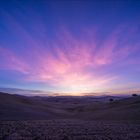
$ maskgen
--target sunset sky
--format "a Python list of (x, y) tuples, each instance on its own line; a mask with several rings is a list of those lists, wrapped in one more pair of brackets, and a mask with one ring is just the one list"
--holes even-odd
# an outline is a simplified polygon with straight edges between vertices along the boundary
[(80, 93), (116, 92), (125, 93), (131, 91), (140, 91), (140, 2), (136, 0), (99, 0), (95, 1), (85, 0), (54, 0), (50, 1), (46, 0), (1, 0), (0, 3), (0, 88), (12, 88), (47, 91), (58, 93), (73, 93), (78, 95)]

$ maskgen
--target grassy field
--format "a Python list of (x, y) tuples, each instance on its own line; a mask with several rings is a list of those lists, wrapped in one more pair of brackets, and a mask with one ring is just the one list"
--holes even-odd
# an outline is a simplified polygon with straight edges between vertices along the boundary
[[(4, 93), (0, 93), (0, 140), (140, 140), (140, 96), (134, 97), (121, 98), (111, 97), (49, 97), (29, 97), (17, 95), (12, 95)], [(109, 99), (113, 98), (114, 100), (110, 102)]]
[(5, 140), (140, 140), (140, 123), (120, 122), (112, 122), (108, 121), (104, 122), (100, 121), (90, 121), (78, 120), (61, 119), (57, 120), (48, 120), (20, 121), (1, 121), (0, 124), (0, 139)]

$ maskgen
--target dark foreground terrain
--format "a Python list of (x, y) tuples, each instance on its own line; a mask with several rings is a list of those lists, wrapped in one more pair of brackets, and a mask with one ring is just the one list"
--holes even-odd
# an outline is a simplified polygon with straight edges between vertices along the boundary
[[(12, 95), (5, 93), (0, 93), (0, 140), (140, 140), (140, 96), (124, 98), (107, 96), (99, 97), (29, 97), (17, 95)], [(110, 98), (113, 99), (110, 102)]]
[(38, 121), (40, 120), (34, 121), (1, 121), (0, 124), (0, 139), (7, 140), (140, 140), (140, 123), (118, 122), (110, 122), (94, 121), (66, 120), (62, 119), (64, 120), (50, 120), (42, 121), (44, 120)]

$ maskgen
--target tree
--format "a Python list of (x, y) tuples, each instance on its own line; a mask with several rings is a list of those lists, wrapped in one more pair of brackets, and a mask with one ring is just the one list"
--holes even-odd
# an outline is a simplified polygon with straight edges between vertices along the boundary
[(139, 96), (136, 94), (132, 94), (133, 97)]
[(110, 97), (109, 101), (112, 102), (115, 100), (111, 98)]

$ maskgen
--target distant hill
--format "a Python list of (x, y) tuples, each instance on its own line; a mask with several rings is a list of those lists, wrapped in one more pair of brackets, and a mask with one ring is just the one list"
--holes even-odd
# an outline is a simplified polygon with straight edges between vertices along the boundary
[(82, 114), (82, 118), (98, 120), (135, 120), (140, 120), (140, 96), (136, 96), (138, 97), (134, 97), (124, 98), (119, 100), (113, 101), (109, 103), (109, 102), (107, 103), (99, 104), (96, 106), (85, 107), (83, 108), (81, 114), (79, 111), (78, 114), (79, 118)]
[(5, 93), (0, 93), (0, 119), (3, 120), (17, 120), (24, 119), (22, 120), (31, 119), (46, 119), (51, 118), (57, 116), (51, 112), (49, 108), (50, 108), (49, 105), (48, 105), (41, 101), (35, 100), (32, 98), (24, 96), (18, 95), (13, 95)]
[[(0, 120), (28, 120), (49, 119), (59, 119), (64, 118), (62, 119), (69, 118), (76, 119), (80, 118), (81, 119), (102, 120), (140, 120), (140, 96), (125, 98), (114, 97), (112, 96), (94, 98), (96, 97), (41, 97), (29, 97), (18, 95), (10, 95), (12, 94), (4, 93), (0, 92)], [(111, 98), (115, 99), (111, 102), (108, 100)]]

